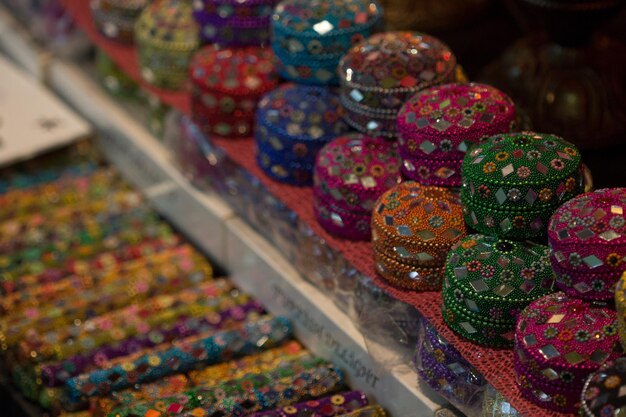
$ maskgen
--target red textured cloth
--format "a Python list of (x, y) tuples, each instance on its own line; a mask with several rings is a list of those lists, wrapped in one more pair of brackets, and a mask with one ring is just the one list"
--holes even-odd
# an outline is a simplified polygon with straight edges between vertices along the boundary
[[(567, 416), (563, 414), (545, 410), (522, 398), (514, 382), (513, 359), (512, 350), (492, 349), (478, 346), (460, 338), (445, 325), (441, 313), (441, 294), (437, 292), (427, 292), (419, 293), (398, 289), (387, 284), (378, 277), (375, 271), (371, 244), (367, 242), (353, 242), (331, 236), (317, 223), (314, 216), (312, 198), (312, 189), (308, 187), (301, 188), (282, 184), (274, 181), (267, 177), (256, 164), (254, 145), (251, 139), (228, 140), (216, 138), (215, 142), (225, 150), (229, 157), (259, 179), (269, 191), (276, 196), (290, 208), (333, 248), (338, 251), (362, 273), (373, 278), (378, 286), (397, 299), (414, 306), (430, 321), (447, 340), (451, 342), (472, 365), (523, 415), (529, 417)], [(88, 1), (84, 0), (60, 0), (63, 4), (94, 43), (105, 51), (120, 67), (143, 86), (160, 97), (162, 101), (188, 114), (190, 113), (190, 96), (186, 93), (175, 93), (157, 89), (141, 81), (134, 48), (107, 40), (98, 33), (91, 20)]]

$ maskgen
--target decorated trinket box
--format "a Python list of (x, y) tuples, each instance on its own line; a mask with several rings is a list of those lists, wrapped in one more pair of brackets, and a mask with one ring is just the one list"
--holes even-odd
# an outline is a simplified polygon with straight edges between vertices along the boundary
[(443, 304), (442, 308), (444, 320), (451, 329), (465, 338), (477, 343), (494, 347), (508, 347), (512, 345), (517, 316), (521, 310), (534, 300), (552, 292), (554, 279), (549, 260), (549, 247), (528, 241), (518, 242), (477, 234), (473, 234), (464, 238), (453, 246), (447, 258), (445, 278), (442, 292)]
[(536, 300), (523, 310), (518, 321), (515, 336), (514, 363), (517, 383), (523, 396), (540, 406), (551, 410), (563, 412), (574, 412), (579, 406), (583, 386), (589, 374), (598, 370), (607, 361), (616, 359), (623, 354), (619, 343), (615, 310), (611, 308), (568, 297), (564, 292), (557, 292)]
[(338, 236), (356, 240), (368, 240), (372, 237), (370, 227), (372, 210), (376, 201), (381, 194), (401, 182), (400, 163), (396, 144), (383, 138), (374, 138), (360, 134), (350, 134), (333, 140), (322, 148), (318, 155), (315, 166), (313, 200), (316, 218), (321, 225), (330, 233)]
[(350, 47), (373, 34), (381, 27), (383, 10), (376, 0), (284, 0), (276, 7), (272, 20), (272, 48), (279, 61), (278, 68), (282, 77), (303, 84), (326, 85), (339, 83), (336, 69), (340, 59)]
[(222, 46), (261, 46), (269, 44), (270, 36), (270, 22), (272, 11), (278, 0), (195, 0), (193, 4), (194, 8), (193, 14), (200, 28), (200, 34), (202, 42), (208, 44), (216, 44)]
[(124, 43), (132, 43), (134, 39), (134, 26), (143, 9), (150, 3), (150, 0), (94, 0), (90, 2), (90, 7), (93, 20), (96, 27), (105, 37)]
[(418, 91), (432, 86), (456, 81), (456, 58), (447, 45), (432, 36), (414, 32), (387, 32), (374, 35), (351, 48), (340, 60), (338, 70), (341, 87), (341, 99), (345, 109), (345, 119), (353, 127), (362, 132), (395, 138), (397, 113), (405, 102)]
[(207, 46), (200, 50), (192, 59), (190, 73), (192, 84), (192, 116), (195, 123), (208, 135), (216, 135), (224, 137), (247, 137), (252, 136), (256, 106), (263, 95), (278, 86), (278, 78), (273, 66), (273, 56), (270, 50), (257, 47), (221, 48), (214, 46)]
[(618, 416), (626, 412), (626, 399), (623, 394), (626, 389), (626, 358), (622, 357), (604, 364), (601, 369), (591, 374), (585, 383), (581, 396), (580, 415), (583, 417), (593, 417)]
[(626, 244), (624, 212), (626, 208), (626, 188), (621, 188), (595, 190), (595, 192), (578, 195), (558, 208), (551, 218), (548, 227), (548, 236), (551, 252), (552, 265), (557, 277), (557, 286), (572, 297), (594, 300), (609, 300), (614, 298), (615, 285), (626, 268)]
[(516, 115), (515, 106), (511, 99), (502, 92), (493, 87), (482, 84), (468, 83), (470, 84), (447, 84), (429, 88), (418, 93), (402, 106), (397, 119), (398, 129), (399, 151), (403, 161), (402, 172), (408, 178), (426, 185), (457, 187), (461, 186), (461, 164), (467, 150), (481, 139), (500, 133), (507, 133), (514, 129)]
[(466, 155), (462, 164), (462, 183), (461, 198), (463, 205), (465, 220), (470, 227), (484, 234), (516, 239), (524, 239), (545, 236), (549, 219), (558, 207), (568, 200), (584, 191), (583, 169), (580, 153), (574, 145), (557, 136), (531, 132), (496, 135), (473, 147)]
[(407, 289), (422, 291), (440, 289), (444, 273), (446, 257), (452, 245), (466, 235), (466, 229), (462, 217), (462, 211), (458, 196), (446, 188), (422, 186), (416, 182), (406, 181), (385, 192), (375, 204), (372, 216), (372, 240), (377, 272), (387, 281), (396, 286)]
[(156, 0), (142, 12), (135, 25), (135, 38), (141, 75), (145, 81), (157, 87), (167, 89), (178, 90), (183, 88), (188, 78), (188, 68), (191, 57), (199, 45), (198, 36), (198, 28), (192, 16), (192, 9), (191, 0)]
[(339, 99), (333, 90), (323, 87), (284, 84), (266, 95), (259, 103), (256, 115), (255, 137), (257, 148), (257, 160), (260, 167), (271, 177), (279, 181), (294, 185), (311, 185), (315, 160), (319, 150), (331, 140), (346, 133), (350, 127), (341, 119), (342, 111)]

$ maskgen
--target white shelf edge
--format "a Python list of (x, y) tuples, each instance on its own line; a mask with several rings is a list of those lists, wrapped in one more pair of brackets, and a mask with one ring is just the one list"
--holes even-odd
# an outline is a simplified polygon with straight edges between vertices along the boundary
[(227, 267), (237, 285), (261, 301), (272, 314), (288, 316), (292, 321), (296, 334), (315, 354), (333, 361), (345, 371), (352, 386), (373, 395), (393, 416), (431, 417), (435, 410), (446, 403), (439, 395), (428, 389), (420, 390), (417, 385), (417, 374), (407, 366), (389, 371), (380, 367), (370, 355), (361, 334), (349, 317), (336, 306), (322, 291), (303, 279), (274, 246), (269, 243), (240, 218), (228, 219)]
[(51, 58), (51, 54), (40, 50), (32, 39), (10, 14), (4, 6), (0, 6), (0, 49), (4, 50), (9, 56), (29, 73), (42, 82), (45, 80), (45, 71), (47, 64)]

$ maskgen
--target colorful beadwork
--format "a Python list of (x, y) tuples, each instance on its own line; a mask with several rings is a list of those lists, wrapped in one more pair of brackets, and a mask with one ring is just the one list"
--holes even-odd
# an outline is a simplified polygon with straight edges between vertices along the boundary
[(404, 288), (416, 290), (436, 290), (441, 288), (444, 263), (450, 247), (467, 233), (462, 217), (460, 202), (457, 195), (447, 189), (436, 187), (426, 187), (410, 180), (398, 185), (384, 193), (374, 206), (372, 218), (372, 240), (377, 269), (381, 276), (393, 284)]
[(292, 84), (285, 84), (263, 97), (257, 109), (255, 136), (257, 148), (257, 160), (260, 167), (271, 177), (279, 181), (294, 185), (311, 185), (313, 168), (316, 156), (320, 149), (331, 140), (346, 133), (349, 127), (341, 120), (342, 110), (338, 97), (330, 89), (322, 87), (303, 86)]
[(582, 300), (569, 298), (561, 291), (536, 300), (523, 310), (517, 324), (515, 339), (514, 364), (516, 373), (516, 380), (521, 392), (526, 398), (540, 406), (552, 410), (564, 412), (574, 412), (580, 403), (580, 394), (586, 379), (592, 372), (596, 371), (607, 361), (616, 359), (623, 354), (617, 335), (616, 312), (609, 308), (588, 303)]
[(401, 106), (416, 92), (431, 86), (455, 81), (456, 58), (445, 44), (433, 37), (415, 32), (388, 32), (374, 35), (350, 49), (346, 55), (340, 60), (338, 69), (341, 87), (341, 100), (346, 110), (345, 119), (351, 126), (360, 131), (375, 135), (394, 137), (396, 133), (396, 117)]
[(370, 224), (372, 210), (376, 201), (381, 194), (401, 182), (400, 163), (396, 144), (383, 138), (374, 138), (358, 134), (352, 134), (334, 139), (319, 152), (315, 165), (313, 201), (317, 220), (329, 233), (354, 240), (369, 240), (371, 236)]
[(336, 68), (342, 55), (352, 46), (376, 32), (382, 24), (382, 9), (376, 0), (282, 0), (275, 9), (272, 21), (272, 48), (278, 59), (278, 70), (282, 77), (303, 84), (326, 85), (335, 85), (339, 83)]
[(188, 76), (188, 66), (193, 53), (199, 45), (198, 36), (198, 28), (192, 16), (192, 9), (191, 0), (156, 0), (142, 12), (135, 26), (135, 38), (141, 75), (145, 81), (158, 87), (175, 90), (183, 88)]
[(267, 318), (248, 323), (238, 329), (220, 331), (209, 337), (196, 336), (178, 341), (169, 349), (155, 351), (154, 353), (141, 353), (135, 357), (125, 357), (117, 364), (115, 360), (110, 368), (94, 371), (68, 380), (66, 384), (69, 402), (78, 402), (87, 397), (91, 397), (127, 388), (136, 383), (150, 382), (161, 377), (190, 370), (202, 364), (213, 364), (227, 357), (238, 356), (257, 352), (261, 349), (271, 347), (281, 343), (291, 335), (291, 326), (285, 318)]
[(595, 190), (595, 192), (582, 194), (570, 200), (557, 209), (551, 218), (548, 227), (548, 237), (551, 249), (551, 257), (552, 265), (557, 276), (557, 286), (571, 297), (595, 300), (609, 300), (613, 298), (616, 284), (626, 267), (626, 237), (624, 233), (626, 222), (623, 214), (626, 209), (626, 188), (621, 188)]
[(511, 131), (515, 126), (515, 106), (510, 98), (495, 88), (487, 85), (470, 83), (471, 84), (447, 84), (429, 88), (418, 93), (403, 105), (397, 116), (399, 147), (399, 151), (403, 161), (402, 172), (408, 178), (426, 185), (457, 187), (461, 186), (461, 163), (468, 148), (477, 143), (482, 138)]
[(352, 391), (348, 392), (340, 393), (334, 395), (295, 404), (278, 409), (251, 414), (251, 417), (330, 417), (344, 414), (352, 412), (367, 406), (369, 402), (363, 392), (359, 391)]
[(555, 281), (549, 260), (549, 247), (528, 241), (522, 243), (489, 236), (474, 234), (463, 238), (452, 247), (446, 263), (446, 274), (443, 287), (443, 318), (450, 328), (464, 337), (477, 343), (497, 347), (507, 347), (513, 345), (513, 335), (517, 317), (520, 311), (531, 302), (551, 292)]
[(471, 149), (465, 156), (462, 166), (462, 185), (461, 198), (463, 203), (465, 219), (468, 225), (481, 233), (509, 238), (522, 239), (545, 236), (550, 215), (562, 204), (584, 190), (583, 171), (579, 152), (574, 145), (557, 136), (530, 132), (509, 134), (496, 135)]
[(248, 137), (252, 135), (256, 106), (262, 95), (278, 86), (278, 78), (274, 70), (271, 51), (258, 47), (232, 48), (218, 48), (214, 46), (207, 46), (199, 51), (194, 57), (191, 64), (192, 98), (192, 116), (195, 123), (208, 135), (216, 135), (224, 137)]
[(626, 389), (626, 358), (617, 358), (616, 360), (605, 363), (600, 370), (590, 375), (584, 385), (581, 397), (580, 415), (583, 417), (614, 417), (626, 413), (626, 400), (623, 394)]
[(106, 397), (96, 397), (90, 403), (96, 417), (103, 417), (109, 414), (113, 409), (127, 407), (135, 403), (142, 403), (155, 401), (161, 398), (170, 397), (188, 390), (193, 386), (205, 385), (204, 386), (216, 385), (223, 381), (240, 378), (249, 373), (261, 373), (268, 372), (285, 362), (300, 358), (308, 354), (298, 342), (292, 341), (280, 346), (257, 354), (246, 356), (238, 360), (225, 362), (202, 369), (191, 371), (188, 376), (178, 375), (163, 378), (154, 382), (115, 392)]
[[(316, 397), (337, 392), (345, 386), (343, 375), (334, 365), (324, 363), (318, 359), (314, 359), (307, 364), (303, 364), (302, 369), (295, 373), (289, 369), (286, 376), (275, 379), (266, 374), (250, 374), (237, 380), (225, 381), (214, 387), (199, 387), (178, 395), (163, 399), (154, 403), (140, 403), (125, 409), (114, 410), (109, 416), (129, 417), (133, 415), (148, 415), (153, 410), (167, 413), (164, 417), (170, 415), (189, 417), (204, 416), (210, 416), (219, 411), (225, 415), (240, 416), (269, 409), (287, 406), (312, 397)], [(177, 411), (167, 411), (170, 407)]]
[(272, 10), (279, 0), (194, 0), (194, 16), (200, 27), (200, 35), (203, 43), (216, 44), (227, 46), (257, 46), (268, 45), (270, 38), (270, 21)]

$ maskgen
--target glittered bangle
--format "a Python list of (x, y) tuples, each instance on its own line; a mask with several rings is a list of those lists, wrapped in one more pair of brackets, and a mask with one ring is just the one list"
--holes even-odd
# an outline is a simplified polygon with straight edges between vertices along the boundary
[(514, 361), (518, 385), (523, 396), (542, 407), (557, 411), (572, 412), (576, 409), (580, 400), (580, 393), (589, 374), (599, 369), (606, 361), (618, 358), (621, 354), (617, 333), (616, 314), (612, 309), (570, 298), (560, 292), (548, 295), (530, 304), (521, 314), (516, 327)]
[(191, 1), (187, 0), (159, 0), (144, 9), (137, 21), (135, 28), (135, 40), (137, 44), (137, 51), (142, 78), (149, 83), (158, 87), (177, 90), (183, 88), (187, 79), (188, 67), (191, 56), (198, 46), (198, 27), (193, 19)]
[(317, 152), (332, 139), (345, 133), (348, 129), (347, 125), (340, 120), (341, 110), (338, 99), (331, 90), (320, 87), (297, 86), (292, 84), (285, 84), (265, 96), (260, 102), (257, 110), (255, 136), (257, 148), (257, 160), (260, 166), (267, 174), (280, 181), (297, 185), (308, 185), (312, 183), (312, 172)]
[(166, 293), (147, 300), (141, 303), (107, 313), (94, 318), (82, 321), (75, 325), (57, 329), (35, 337), (31, 337), (20, 342), (19, 353), (23, 361), (35, 362), (56, 361), (89, 351), (103, 345), (116, 343), (132, 336), (147, 333), (154, 329), (172, 324), (180, 317), (199, 317), (211, 313), (216, 298), (220, 298), (233, 291), (232, 284), (222, 279), (203, 283), (191, 288), (171, 294)]
[(20, 277), (41, 273), (46, 268), (57, 268), (84, 260), (93, 259), (98, 253), (137, 244), (146, 239), (154, 239), (172, 234), (171, 228), (165, 223), (151, 215), (150, 219), (145, 219), (139, 223), (135, 222), (133, 227), (127, 226), (109, 235), (105, 238), (94, 241), (86, 240), (68, 252), (65, 248), (59, 248), (53, 245), (49, 245), (45, 247), (33, 247), (10, 256), (0, 254), (0, 263), (9, 266), (5, 268), (0, 268), (0, 275), (3, 282), (11, 282), (20, 281)]
[(388, 257), (381, 252), (374, 251), (374, 257), (376, 270), (381, 277), (394, 286), (415, 291), (436, 291), (440, 289), (444, 272), (444, 267), (435, 268), (419, 267), (404, 264), (404, 263)]
[[(207, 410), (214, 406), (222, 400), (228, 398), (234, 399), (245, 398), (250, 392), (267, 387), (277, 386), (284, 382), (286, 387), (292, 386), (297, 379), (303, 374), (312, 374), (326, 372), (334, 367), (319, 358), (307, 356), (302, 359), (286, 363), (268, 373), (254, 374), (247, 374), (237, 379), (223, 381), (216, 385), (203, 385), (173, 396), (159, 399), (157, 401), (135, 404), (128, 407), (114, 410), (110, 415), (118, 415), (122, 417), (129, 417), (133, 415), (144, 415), (152, 410), (175, 408), (180, 415), (184, 415), (197, 409)], [(249, 409), (248, 412), (255, 411)]]
[(40, 184), (32, 187), (15, 189), (0, 195), (0, 214), (5, 219), (31, 213), (44, 213), (51, 212), (59, 207), (89, 201), (106, 199), (112, 189), (123, 191), (124, 183), (116, 171), (107, 168), (97, 170), (89, 175), (71, 176), (67, 178), (60, 179), (51, 183)]
[(169, 258), (169, 262), (152, 271), (148, 270), (141, 271), (135, 276), (121, 276), (119, 281), (111, 285), (110, 292), (103, 288), (96, 288), (92, 290), (83, 292), (80, 297), (68, 300), (62, 299), (51, 305), (44, 304), (38, 308), (29, 308), (25, 315), (13, 316), (6, 318), (0, 322), (0, 338), (10, 346), (20, 340), (27, 331), (41, 333), (61, 326), (68, 325), (77, 320), (85, 320), (105, 312), (153, 297), (157, 292), (162, 293), (196, 285), (204, 280), (212, 278), (212, 270), (209, 264), (198, 254), (195, 258), (183, 254), (177, 253)]
[[(198, 408), (208, 415), (223, 412), (227, 415), (243, 415), (269, 409), (286, 406), (306, 399), (330, 394), (345, 388), (345, 384), (342, 373), (332, 365), (327, 365), (308, 371), (304, 371), (293, 377), (284, 378), (259, 389), (252, 389), (248, 392), (240, 396), (226, 397), (219, 400), (207, 408)], [(194, 409), (190, 412), (181, 414), (182, 417), (195, 417)]]
[(352, 412), (367, 406), (369, 402), (365, 394), (360, 391), (349, 391), (317, 399), (291, 405), (278, 409), (251, 414), (251, 417), (302, 417), (331, 416), (341, 415)]
[(427, 185), (436, 185), (457, 187), (461, 185), (461, 164), (466, 150), (482, 138), (511, 131), (515, 126), (515, 107), (511, 99), (499, 90), (487, 85), (470, 83), (471, 84), (446, 84), (429, 88), (418, 93), (402, 106), (397, 117), (399, 147), (403, 160), (403, 173), (409, 178), (420, 181)]
[(595, 192), (582, 194), (572, 199), (557, 209), (551, 218), (548, 228), (548, 237), (551, 250), (551, 260), (557, 279), (557, 286), (571, 296), (584, 299), (609, 300), (614, 297), (616, 283), (626, 268), (626, 239), (623, 233), (625, 224), (624, 213), (626, 206), (626, 188), (621, 188), (595, 190)]
[(339, 417), (387, 417), (387, 415), (382, 407), (378, 405), (372, 405), (336, 416)]
[(225, 362), (202, 369), (191, 371), (188, 376), (176, 375), (162, 378), (152, 383), (137, 385), (135, 387), (111, 393), (110, 396), (92, 398), (91, 407), (95, 417), (105, 417), (115, 409), (124, 409), (135, 403), (144, 403), (153, 402), (161, 398), (171, 397), (189, 390), (194, 386), (212, 386), (217, 385), (224, 381), (240, 378), (250, 373), (263, 373), (268, 372), (285, 362), (301, 358), (308, 354), (298, 342), (292, 341), (281, 346), (236, 360)]
[(263, 348), (271, 347), (281, 342), (290, 336), (291, 332), (290, 324), (286, 319), (280, 317), (264, 319), (246, 324), (240, 328), (233, 330), (221, 331), (212, 336), (205, 338), (195, 337), (191, 340), (183, 339), (169, 349), (159, 351), (134, 358), (130, 358), (107, 369), (99, 370), (70, 379), (66, 384), (69, 403), (76, 402), (86, 397), (90, 397), (127, 388), (133, 384), (138, 383), (148, 382), (173, 373), (186, 371), (197, 365), (215, 363), (230, 355), (239, 356), (256, 352)]
[(582, 166), (579, 153), (575, 146), (556, 136), (529, 132), (503, 135), (496, 135), (471, 149), (465, 156), (462, 167), (462, 197), (466, 221), (472, 227), (482, 233), (520, 239), (545, 235), (548, 220), (559, 205), (583, 191)]
[(70, 357), (60, 362), (52, 363), (41, 366), (41, 372), (43, 383), (47, 386), (56, 386), (79, 374), (84, 373), (106, 364), (111, 359), (130, 354), (139, 349), (151, 348), (163, 343), (169, 343), (177, 339), (229, 327), (240, 322), (252, 320), (264, 311), (257, 301), (250, 301), (248, 296), (240, 296), (233, 299), (218, 299), (215, 306), (210, 307), (214, 310), (207, 312), (204, 316), (183, 318), (177, 321), (171, 326), (153, 329), (148, 333), (127, 338), (121, 342), (103, 346), (85, 353)]
[(401, 106), (414, 94), (420, 90), (434, 85), (455, 81), (456, 58), (445, 44), (433, 37), (415, 32), (388, 32), (371, 36), (363, 42), (351, 48), (340, 60), (338, 69), (341, 86), (341, 96), (346, 112), (346, 118), (352, 126), (361, 131), (394, 137), (396, 130), (396, 115)]
[(69, 260), (57, 266), (47, 268), (38, 273), (21, 275), (9, 274), (0, 275), (0, 289), (4, 295), (18, 293), (32, 287), (57, 282), (72, 275), (79, 275), (83, 276), (89, 273), (98, 273), (104, 270), (126, 262), (134, 260), (178, 246), (181, 242), (181, 238), (173, 233), (170, 228), (165, 228), (161, 237), (146, 240), (134, 245), (126, 245), (114, 250), (105, 251), (87, 260)]
[(192, 109), (193, 119), (205, 133), (228, 137), (246, 137), (252, 134), (256, 105), (263, 95), (278, 86), (278, 77), (274, 71), (272, 51), (258, 47), (234, 48), (220, 48), (213, 46), (207, 46), (199, 51), (192, 60), (190, 72), (193, 86), (192, 91)]
[(145, 273), (147, 269), (170, 262), (178, 257), (185, 256), (191, 257), (195, 250), (189, 245), (181, 245), (177, 247), (158, 246), (154, 245), (145, 245), (141, 248), (144, 254), (150, 255), (149, 262), (146, 258), (129, 259), (126, 263), (114, 258), (109, 258), (109, 263), (98, 268), (95, 263), (90, 273), (82, 271), (55, 281), (45, 282), (45, 285), (31, 285), (22, 290), (5, 295), (0, 302), (0, 310), (8, 316), (20, 314), (27, 308), (41, 306), (48, 306), (57, 301), (69, 300), (82, 294), (86, 291), (102, 288), (109, 284), (125, 284), (120, 282), (119, 277), (125, 275), (131, 277), (139, 272)]
[(339, 84), (336, 68), (340, 58), (351, 46), (375, 33), (382, 25), (382, 8), (375, 0), (340, 0), (311, 2), (306, 0), (285, 0), (276, 7), (272, 20), (272, 48), (281, 63), (278, 68), (282, 77), (299, 83), (320, 85)]

